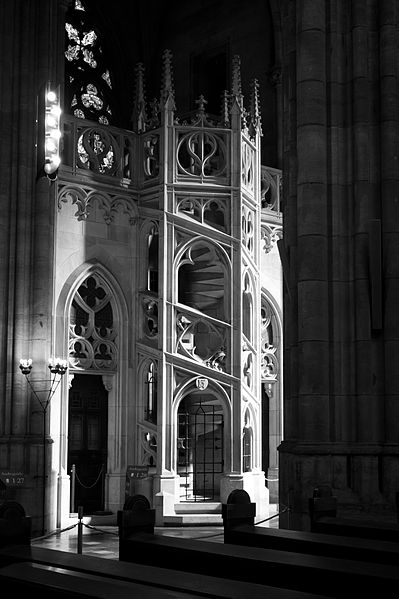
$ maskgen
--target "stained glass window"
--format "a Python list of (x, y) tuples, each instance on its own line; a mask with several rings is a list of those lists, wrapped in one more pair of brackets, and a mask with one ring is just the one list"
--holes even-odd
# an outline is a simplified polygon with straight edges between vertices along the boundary
[(73, 7), (68, 11), (65, 26), (66, 37), (65, 54), (66, 81), (69, 82), (66, 86), (65, 111), (71, 113), (76, 117), (96, 121), (106, 125), (111, 124), (112, 120), (112, 84), (110, 72), (106, 65), (101, 41), (102, 37), (100, 32), (92, 21), (81, 0), (75, 0)]

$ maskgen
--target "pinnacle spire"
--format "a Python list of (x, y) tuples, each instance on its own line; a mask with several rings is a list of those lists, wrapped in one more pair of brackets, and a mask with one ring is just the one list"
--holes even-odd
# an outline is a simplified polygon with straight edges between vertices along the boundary
[(232, 70), (232, 95), (233, 101), (235, 98), (241, 109), (243, 105), (243, 100), (241, 80), (241, 61), (239, 55), (234, 55), (233, 59)]
[(163, 53), (163, 68), (162, 75), (161, 98), (161, 106), (170, 110), (175, 110), (175, 93), (173, 79), (173, 75), (172, 54), (170, 50), (166, 49)]
[(145, 88), (144, 77), (144, 67), (143, 63), (137, 63), (135, 70), (135, 90), (132, 117), (132, 122), (133, 130), (139, 132), (144, 132), (146, 129), (147, 118), (146, 111)]
[(221, 101), (222, 99), (221, 114), (221, 122), (223, 126), (228, 127), (230, 123), (229, 110), (229, 94), (227, 90), (224, 90), (222, 96)]
[(256, 78), (251, 81), (250, 109), (249, 110), (249, 124), (254, 133), (259, 132), (260, 136), (262, 134), (261, 121), (260, 105), (259, 92), (259, 83)]

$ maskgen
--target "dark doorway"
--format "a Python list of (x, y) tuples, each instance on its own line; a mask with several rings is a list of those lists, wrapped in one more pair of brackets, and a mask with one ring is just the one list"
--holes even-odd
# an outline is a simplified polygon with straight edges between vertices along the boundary
[(68, 460), (68, 471), (71, 476), (71, 509), (76, 513), (79, 506), (83, 506), (83, 511), (85, 515), (104, 510), (104, 487), (107, 452), (107, 426), (108, 394), (104, 387), (101, 376), (76, 374), (73, 379), (69, 395)]
[(219, 500), (220, 492), (220, 478), (223, 472), (223, 415), (221, 407), (212, 396), (202, 395), (191, 395), (182, 400), (178, 412), (178, 437), (177, 441), (178, 463), (178, 471), (181, 481), (180, 485), (181, 489), (180, 500), (185, 501), (202, 502)]

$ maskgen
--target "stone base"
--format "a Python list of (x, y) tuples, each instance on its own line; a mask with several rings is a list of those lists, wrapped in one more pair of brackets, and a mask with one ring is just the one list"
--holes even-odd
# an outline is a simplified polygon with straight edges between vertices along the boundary
[(252, 503), (256, 503), (256, 512), (255, 523), (269, 517), (269, 492), (265, 484), (265, 476), (263, 471), (253, 471), (237, 475), (233, 474), (224, 476), (221, 481), (221, 499), (222, 503), (227, 503), (228, 497), (233, 490), (238, 489), (242, 489), (246, 491), (250, 497)]

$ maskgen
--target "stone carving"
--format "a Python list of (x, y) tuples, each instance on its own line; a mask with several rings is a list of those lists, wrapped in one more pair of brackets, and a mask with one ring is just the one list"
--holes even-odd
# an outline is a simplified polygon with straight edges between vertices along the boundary
[(262, 223), (261, 228), (261, 236), (262, 248), (265, 253), (270, 252), (277, 241), (283, 237), (283, 230), (282, 225), (271, 225)]
[(118, 195), (96, 190), (85, 186), (76, 187), (71, 185), (59, 185), (58, 190), (58, 208), (62, 209), (62, 204), (69, 201), (77, 206), (77, 210), (75, 215), (79, 221), (89, 218), (90, 210), (95, 203), (99, 204), (106, 224), (111, 224), (114, 220), (115, 216), (119, 211), (126, 215), (128, 224), (136, 224), (137, 210), (131, 197), (126, 195)]
[(225, 361), (226, 355), (225, 346), (226, 336), (226, 332), (222, 327), (218, 327), (203, 318), (179, 313), (176, 320), (176, 331), (177, 335), (176, 344), (176, 351), (180, 354), (200, 362), (212, 369), (220, 371), (226, 371), (226, 365)]
[(242, 183), (252, 194), (254, 191), (254, 151), (247, 142), (242, 142), (241, 163), (241, 177)]
[(146, 180), (158, 176), (159, 172), (159, 135), (152, 135), (144, 138), (143, 143), (143, 164), (144, 176)]
[(113, 324), (113, 314), (111, 304), (111, 294), (103, 283), (98, 275), (92, 274), (80, 286), (73, 299), (70, 313), (69, 336), (69, 363), (72, 369), (97, 370), (115, 370), (117, 361), (116, 331)]
[(254, 211), (243, 205), (242, 212), (242, 238), (243, 244), (247, 249), (250, 254), (253, 254), (254, 246)]
[(201, 223), (223, 231), (226, 231), (226, 201), (216, 197), (212, 197), (212, 199), (197, 197), (185, 197), (177, 199), (176, 209), (177, 213), (191, 218)]
[(178, 174), (188, 175), (190, 178), (197, 177), (221, 177), (226, 175), (226, 144), (221, 136), (207, 130), (201, 129), (187, 132), (179, 131), (176, 153), (177, 166)]
[(158, 306), (157, 302), (153, 299), (148, 298), (144, 298), (143, 303), (144, 314), (145, 324), (144, 323), (145, 330), (145, 334), (151, 337), (156, 337), (158, 334)]

